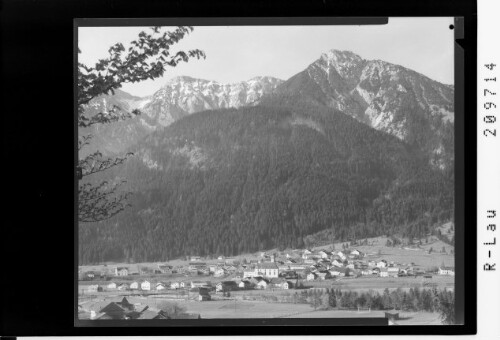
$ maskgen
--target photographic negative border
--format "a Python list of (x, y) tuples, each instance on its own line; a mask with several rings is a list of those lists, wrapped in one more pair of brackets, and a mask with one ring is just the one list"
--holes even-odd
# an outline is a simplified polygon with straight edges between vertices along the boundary
[[(136, 1), (88, 0), (75, 1), (53, 0), (34, 2), (5, 0), (1, 12), (3, 63), (4, 83), (9, 84), (4, 94), (9, 100), (4, 102), (4, 123), (11, 128), (4, 129), (5, 155), (12, 167), (6, 167), (9, 197), (6, 209), (5, 225), (13, 227), (3, 229), (4, 270), (15, 282), (9, 280), (3, 283), (1, 332), (3, 336), (190, 335), (307, 335), (350, 334), (364, 335), (379, 334), (476, 334), (476, 173), (476, 65), (477, 5), (475, 0), (441, 1), (405, 1), (389, 0), (379, 3), (368, 0), (353, 0), (348, 2), (335, 2), (327, 0), (278, 0), (270, 2), (250, 2), (186, 0), (182, 2)], [(314, 24), (337, 17), (423, 17), (427, 16), (463, 18), (463, 31), (457, 23), (454, 32), (463, 32), (463, 36), (457, 36), (455, 52), (455, 165), (455, 204), (456, 224), (462, 219), (463, 232), (456, 236), (456, 293), (463, 291), (464, 300), (455, 303), (463, 312), (463, 325), (441, 326), (369, 326), (361, 327), (322, 325), (307, 327), (286, 327), (282, 324), (259, 326), (242, 325), (186, 327), (180, 324), (176, 327), (155, 327), (146, 320), (129, 327), (75, 327), (75, 315), (70, 311), (75, 309), (75, 287), (77, 276), (77, 234), (70, 221), (76, 226), (76, 199), (72, 202), (66, 198), (77, 195), (77, 180), (75, 172), (77, 158), (75, 144), (68, 141), (77, 137), (76, 123), (68, 111), (75, 109), (74, 96), (75, 65), (74, 32), (76, 18), (166, 18), (174, 20), (199, 19), (269, 22), (273, 20), (290, 24), (299, 17)], [(48, 166), (47, 152), (37, 152), (42, 145), (57, 146), (57, 168)], [(55, 94), (59, 104), (41, 110), (40, 105)], [(27, 119), (23, 112), (48, 112), (57, 119), (47, 119), (47, 115), (33, 114)], [(45, 263), (58, 265), (54, 270)], [(464, 76), (459, 89), (460, 73)], [(463, 115), (458, 116), (460, 104)], [(59, 285), (54, 292), (54, 281)]]

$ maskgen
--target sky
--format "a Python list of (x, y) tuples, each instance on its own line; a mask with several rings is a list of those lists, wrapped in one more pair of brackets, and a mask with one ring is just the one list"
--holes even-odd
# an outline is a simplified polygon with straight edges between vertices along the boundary
[[(122, 90), (137, 96), (145, 96), (153, 94), (171, 78), (182, 75), (225, 83), (233, 83), (250, 79), (257, 76), (271, 76), (285, 80), (303, 70), (327, 51), (333, 49), (351, 51), (368, 60), (378, 59), (407, 67), (445, 84), (454, 84), (454, 32), (449, 27), (453, 22), (453, 18), (415, 18), (390, 18), (388, 25), (335, 26), (195, 26), (192, 33), (173, 46), (173, 50), (201, 49), (206, 53), (206, 59), (194, 60), (167, 68), (164, 77), (133, 84), (124, 84)], [(107, 57), (109, 46), (121, 41), (127, 49), (129, 42), (135, 39), (140, 31), (149, 30), (149, 27), (80, 27), (78, 33), (78, 46), (82, 52), (79, 56), (79, 61), (91, 67), (98, 59)]]

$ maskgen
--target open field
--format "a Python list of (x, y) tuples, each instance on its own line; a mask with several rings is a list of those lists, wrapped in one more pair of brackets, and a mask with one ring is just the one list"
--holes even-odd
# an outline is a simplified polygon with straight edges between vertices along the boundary
[[(359, 318), (384, 317), (384, 312), (379, 310), (365, 311), (331, 310), (316, 310), (308, 304), (298, 304), (276, 303), (256, 301), (228, 300), (208, 301), (204, 302), (177, 300), (159, 298), (130, 296), (126, 298), (132, 303), (146, 305), (156, 309), (162, 301), (172, 301), (185, 308), (187, 313), (199, 313), (203, 319), (266, 318)], [(426, 312), (400, 312), (401, 319), (396, 321), (396, 324), (403, 325), (414, 325), (418, 324), (441, 325), (439, 314)], [(116, 299), (100, 299), (94, 302), (89, 302), (95, 305), (104, 306), (107, 304), (106, 300), (115, 301)]]

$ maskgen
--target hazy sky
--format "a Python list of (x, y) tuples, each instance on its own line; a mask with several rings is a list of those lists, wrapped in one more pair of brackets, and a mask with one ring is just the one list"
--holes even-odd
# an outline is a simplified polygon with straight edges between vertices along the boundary
[[(390, 18), (388, 25), (348, 26), (195, 26), (194, 31), (174, 46), (174, 50), (185, 50), (195, 48), (203, 50), (208, 57), (204, 60), (192, 60), (167, 69), (163, 78), (132, 84), (124, 84), (123, 90), (137, 96), (151, 95), (172, 77), (183, 75), (226, 83), (231, 83), (249, 79), (258, 76), (273, 76), (285, 80), (304, 69), (319, 58), (321, 54), (331, 49), (350, 50), (365, 59), (379, 59), (407, 67), (445, 84), (453, 84), (454, 80), (453, 45), (453, 31), (448, 26), (453, 23), (453, 18)], [(129, 42), (135, 39), (141, 30), (150, 30), (146, 27), (81, 27), (79, 31), (79, 47), (82, 52), (79, 56), (79, 61), (91, 66), (100, 58), (106, 58), (109, 47), (117, 42), (121, 42), (127, 47)]]

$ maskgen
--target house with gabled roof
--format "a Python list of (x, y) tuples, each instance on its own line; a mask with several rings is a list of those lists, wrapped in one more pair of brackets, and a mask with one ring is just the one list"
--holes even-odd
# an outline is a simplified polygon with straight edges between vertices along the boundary
[(238, 289), (238, 284), (234, 281), (223, 281), (216, 284), (216, 292), (225, 291), (233, 291)]
[(318, 253), (318, 254), (322, 259), (326, 259), (330, 257), (333, 254), (329, 251), (325, 250), (320, 250)]
[(329, 271), (325, 270), (321, 271), (318, 271), (316, 274), (319, 280), (323, 280), (330, 279), (331, 277), (331, 275)]
[(164, 274), (172, 274), (173, 272), (174, 267), (170, 265), (164, 264), (158, 264), (158, 268), (161, 273)]
[(211, 282), (209, 281), (191, 281), (191, 288), (199, 288), (204, 287), (202, 288), (211, 287)]
[(444, 266), (440, 267), (439, 266), (438, 273), (440, 275), (447, 275), (454, 276), (455, 274), (455, 272), (454, 267)]
[(252, 286), (251, 282), (248, 280), (243, 280), (239, 282), (238, 287), (240, 289), (250, 289)]
[(129, 287), (131, 288), (129, 289), (139, 289), (139, 283), (136, 281), (135, 281), (131, 283)]
[(102, 291), (102, 289), (99, 285), (95, 284), (97, 285), (91, 285), (87, 286), (86, 291), (88, 293), (95, 293), (99, 291)]
[(121, 291), (126, 290), (130, 289), (129, 288), (129, 285), (126, 283), (120, 283), (117, 287), (117, 289)]
[(167, 285), (166, 284), (162, 282), (157, 282), (155, 286), (155, 290), (159, 291), (167, 289)]
[(116, 267), (114, 272), (115, 276), (127, 276), (129, 275), (129, 271), (127, 267)]
[(340, 277), (345, 276), (346, 269), (341, 267), (335, 267), (329, 270), (330, 274), (333, 277)]
[(384, 268), (388, 266), (388, 264), (386, 260), (381, 260), (377, 262), (376, 265), (379, 268)]
[(151, 283), (149, 281), (145, 280), (142, 282), (141, 283), (141, 290), (151, 290)]
[(256, 286), (257, 289), (267, 289), (269, 285), (270, 281), (264, 278), (260, 279)]
[(387, 277), (389, 276), (388, 269), (387, 267), (381, 267), (380, 270), (379, 276), (382, 277)]
[(399, 272), (399, 267), (389, 267), (387, 268), (388, 276), (397, 277)]
[(313, 281), (317, 279), (317, 277), (318, 277), (316, 273), (310, 272), (312, 273), (307, 274), (306, 279), (308, 281)]

